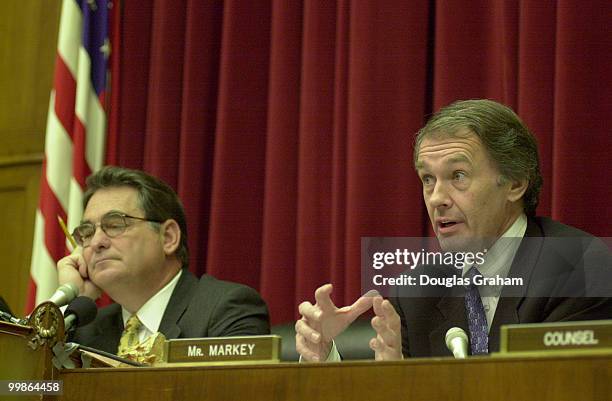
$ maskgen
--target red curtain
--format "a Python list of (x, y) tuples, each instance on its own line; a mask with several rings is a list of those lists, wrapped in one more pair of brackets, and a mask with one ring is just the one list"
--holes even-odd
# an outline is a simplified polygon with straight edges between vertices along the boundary
[(149, 171), (173, 185), (183, 200), (188, 216), (192, 271), (248, 284), (259, 290), (270, 306), (273, 323), (294, 320), (299, 302), (312, 298), (315, 287), (332, 281), (336, 303), (351, 303), (360, 293), (360, 236), (421, 236), (430, 233), (419, 182), (412, 168), (412, 143), (414, 134), (434, 110), (461, 98), (492, 98), (513, 107), (538, 136), (545, 182), (539, 212), (601, 236), (610, 235), (610, 161), (612, 114), (612, 37), (609, 32), (612, 3), (608, 1), (561, 0), (557, 1), (459, 0), (449, 1), (349, 0), (327, 1), (157, 0), (150, 2), (122, 1), (119, 47), (115, 49), (113, 104), (108, 163)]

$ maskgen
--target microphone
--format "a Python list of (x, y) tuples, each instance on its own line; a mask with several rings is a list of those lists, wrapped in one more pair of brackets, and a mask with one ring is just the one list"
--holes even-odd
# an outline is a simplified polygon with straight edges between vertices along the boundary
[(84, 326), (92, 322), (95, 318), (97, 314), (97, 306), (91, 298), (85, 296), (81, 296), (74, 299), (68, 306), (64, 314), (64, 319), (66, 332), (73, 328)]
[(69, 303), (79, 295), (79, 291), (78, 287), (74, 284), (70, 283), (66, 283), (57, 288), (54, 294), (47, 300), (55, 304), (59, 307), (63, 306)]
[[(66, 283), (57, 288), (53, 294), (48, 300), (42, 302), (50, 302), (54, 303), (57, 307), (61, 307), (69, 303), (78, 296), (79, 292), (78, 287), (74, 284), (70, 283)], [(19, 320), (19, 324), (26, 325), (28, 324), (28, 320), (31, 314)], [(39, 305), (43, 303), (41, 302)]]
[(457, 327), (453, 327), (448, 330), (445, 337), (445, 341), (448, 348), (453, 354), (455, 358), (459, 359), (466, 358), (468, 353), (468, 336), (462, 328)]

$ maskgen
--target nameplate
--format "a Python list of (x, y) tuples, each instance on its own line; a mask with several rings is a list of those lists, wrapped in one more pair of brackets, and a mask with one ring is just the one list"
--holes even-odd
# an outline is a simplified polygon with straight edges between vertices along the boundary
[(548, 323), (526, 324), (506, 325), (501, 327), (500, 353), (527, 352), (572, 351), (612, 350), (612, 320), (602, 320), (600, 321), (566, 322)]
[(279, 362), (281, 339), (279, 335), (264, 335), (262, 336), (220, 337), (206, 338), (174, 339), (166, 341), (165, 350), (165, 362), (170, 363), (218, 362), (274, 361)]

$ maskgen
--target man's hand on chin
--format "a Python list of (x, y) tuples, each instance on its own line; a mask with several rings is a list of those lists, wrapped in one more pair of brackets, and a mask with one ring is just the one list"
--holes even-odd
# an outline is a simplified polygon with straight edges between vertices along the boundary
[(83, 256), (81, 247), (77, 247), (71, 254), (63, 258), (57, 263), (58, 279), (60, 285), (71, 283), (78, 287), (80, 296), (86, 296), (94, 300), (100, 297), (102, 290), (90, 280), (87, 269), (87, 265)]

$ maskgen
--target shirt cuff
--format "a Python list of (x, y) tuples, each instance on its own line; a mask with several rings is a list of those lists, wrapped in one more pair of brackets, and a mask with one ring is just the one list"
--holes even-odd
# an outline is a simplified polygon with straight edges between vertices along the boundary
[(332, 341), (332, 347), (330, 351), (326, 360), (326, 362), (339, 362), (342, 360), (336, 346), (335, 341)]
[[(342, 360), (334, 341), (332, 339), (332, 346), (325, 362), (339, 362)], [(302, 357), (300, 354), (299, 359), (299, 363), (303, 363), (304, 362)]]

